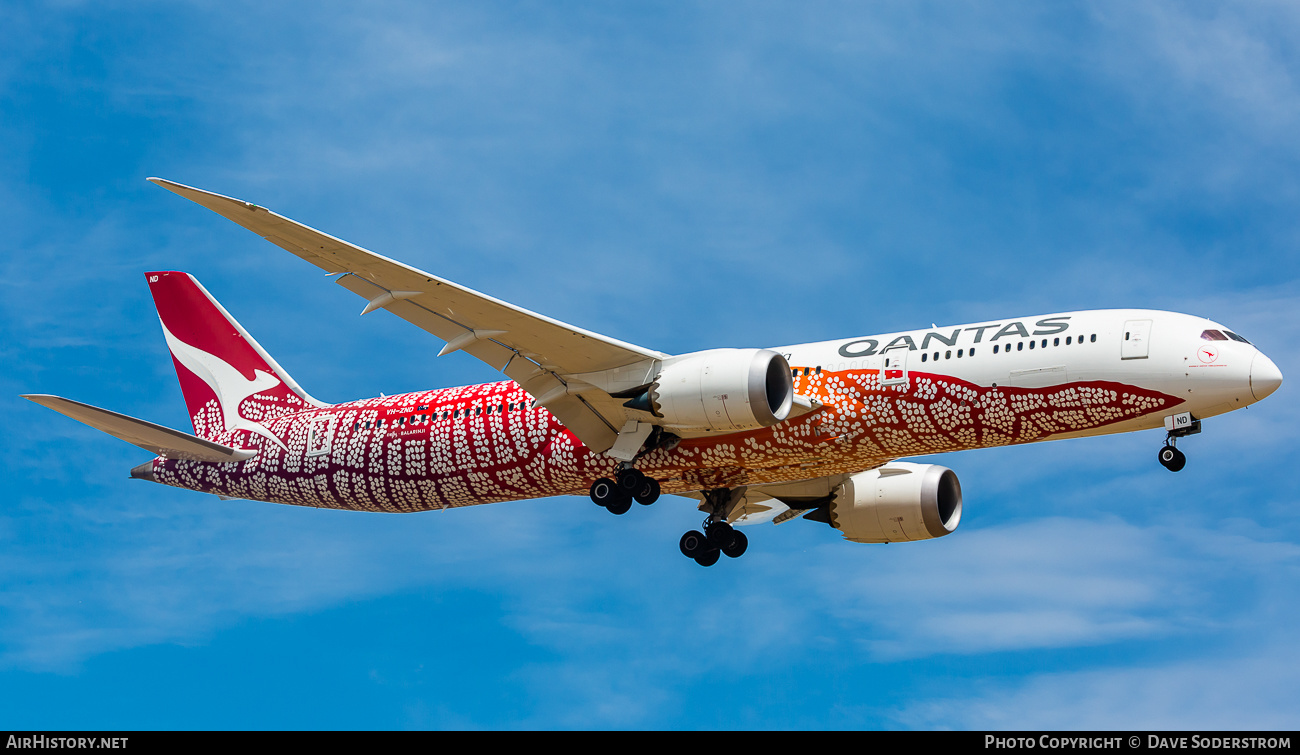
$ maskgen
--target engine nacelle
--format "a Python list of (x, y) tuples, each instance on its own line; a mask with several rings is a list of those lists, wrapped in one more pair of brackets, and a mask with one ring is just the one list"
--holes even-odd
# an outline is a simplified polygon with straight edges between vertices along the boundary
[(664, 420), (661, 424), (667, 429), (686, 435), (710, 432), (736, 432), (772, 426), (787, 418), (793, 405), (794, 391), (791, 369), (782, 354), (764, 349), (718, 349), (684, 355), (665, 361), (660, 375), (639, 403)]
[(947, 535), (956, 529), (961, 518), (962, 498), (960, 484), (955, 473), (946, 467), (899, 462), (853, 475), (838, 489), (829, 509), (831, 525), (841, 531), (847, 540), (865, 543), (883, 543), (927, 539)]

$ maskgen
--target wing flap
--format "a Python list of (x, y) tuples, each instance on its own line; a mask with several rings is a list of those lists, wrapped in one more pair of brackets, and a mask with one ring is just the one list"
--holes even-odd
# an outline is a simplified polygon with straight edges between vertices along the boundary
[(182, 459), (211, 462), (233, 462), (248, 459), (256, 454), (255, 450), (236, 449), (159, 425), (79, 402), (51, 395), (34, 394), (22, 397), (160, 456), (171, 459)]

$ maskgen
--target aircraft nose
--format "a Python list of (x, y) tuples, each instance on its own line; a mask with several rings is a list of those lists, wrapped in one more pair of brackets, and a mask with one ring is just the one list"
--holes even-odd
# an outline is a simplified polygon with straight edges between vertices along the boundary
[(1279, 369), (1268, 357), (1261, 353), (1257, 353), (1252, 362), (1250, 370), (1250, 382), (1252, 394), (1258, 402), (1274, 392), (1281, 385), (1283, 377)]

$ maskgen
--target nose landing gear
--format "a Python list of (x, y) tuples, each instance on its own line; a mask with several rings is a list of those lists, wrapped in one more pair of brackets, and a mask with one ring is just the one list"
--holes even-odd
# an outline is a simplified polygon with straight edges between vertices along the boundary
[(1176, 439), (1201, 432), (1200, 421), (1195, 419), (1190, 413), (1185, 413), (1166, 418), (1167, 435), (1164, 446), (1159, 450), (1158, 459), (1161, 465), (1172, 472), (1178, 472), (1186, 466), (1186, 456), (1176, 448)]

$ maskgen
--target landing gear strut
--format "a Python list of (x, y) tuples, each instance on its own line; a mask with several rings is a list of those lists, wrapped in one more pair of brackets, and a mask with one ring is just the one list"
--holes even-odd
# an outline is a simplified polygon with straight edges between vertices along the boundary
[(693, 559), (702, 566), (711, 566), (717, 562), (722, 554), (734, 559), (744, 554), (748, 546), (748, 540), (745, 534), (733, 528), (726, 520), (727, 511), (734, 502), (733, 491), (726, 489), (706, 491), (704, 508), (711, 510), (702, 525), (703, 532), (696, 530), (689, 531), (682, 536), (679, 542), (679, 547), (683, 555)]
[(1164, 446), (1159, 450), (1158, 459), (1161, 465), (1173, 472), (1178, 472), (1186, 466), (1186, 456), (1175, 447), (1178, 438), (1199, 433), (1201, 429), (1199, 420), (1194, 419), (1189, 413), (1177, 416), (1178, 422), (1165, 421), (1168, 431)]
[(613, 481), (608, 478), (599, 478), (591, 486), (589, 494), (593, 502), (607, 509), (618, 516), (625, 513), (630, 509), (633, 500), (643, 505), (649, 505), (658, 500), (660, 493), (660, 485), (656, 480), (646, 477), (643, 473), (628, 465), (620, 465)]

